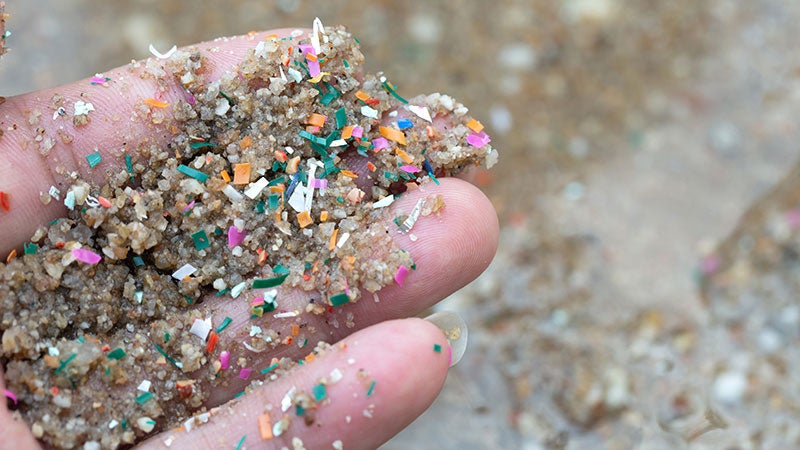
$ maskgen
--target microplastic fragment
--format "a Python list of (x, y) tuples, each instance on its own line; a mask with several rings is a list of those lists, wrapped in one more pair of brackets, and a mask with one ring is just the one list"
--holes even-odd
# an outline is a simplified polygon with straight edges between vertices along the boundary
[(292, 399), (296, 391), (296, 387), (292, 386), (282, 399), (281, 402), (281, 409), (284, 413), (285, 412), (291, 407), (292, 403)]
[(222, 351), (220, 354), (220, 365), (223, 370), (229, 369), (230, 365), (230, 353), (227, 351)]
[(332, 306), (337, 307), (344, 304), (348, 303), (350, 300), (346, 293), (341, 293), (331, 296), (329, 299)]
[(86, 159), (90, 167), (93, 168), (99, 164), (102, 160), (102, 156), (99, 152), (95, 152), (86, 156)]
[(442, 347), (442, 346), (438, 344), (434, 344), (433, 346), (433, 350), (437, 353), (441, 353)]
[(18, 399), (16, 395), (11, 391), (7, 389), (4, 389), (4, 395), (8, 398), (12, 400), (15, 405), (18, 403)]
[(153, 398), (155, 396), (151, 393), (149, 392), (145, 392), (135, 398), (136, 403), (140, 405), (142, 405)]
[(406, 277), (409, 273), (409, 269), (404, 265), (400, 265), (394, 277), (395, 282), (399, 285), (402, 286), (404, 282)]
[(406, 145), (406, 139), (405, 135), (402, 131), (392, 128), (383, 126), (379, 126), (379, 131), (381, 135), (387, 139), (399, 143), (397, 144)]
[(342, 129), (346, 124), (347, 118), (346, 111), (344, 107), (339, 108), (335, 113), (336, 127), (338, 129)]
[(77, 116), (88, 114), (90, 111), (94, 111), (95, 109), (92, 103), (88, 103), (80, 100), (74, 103), (74, 115)]
[(400, 169), (408, 173), (414, 173), (419, 172), (422, 170), (412, 165), (404, 165), (400, 167)]
[(231, 185), (227, 184), (223, 190), (223, 192), (233, 203), (237, 203), (242, 201), (244, 197)]
[(268, 413), (263, 413), (258, 418), (258, 424), (259, 430), (262, 440), (268, 440), (273, 438), (272, 429), (272, 425)]
[(484, 126), (478, 121), (473, 118), (471, 119), (470, 119), (466, 125), (469, 129), (476, 133), (480, 133), (483, 130)]
[(376, 138), (371, 141), (373, 146), (373, 149), (377, 151), (385, 148), (389, 147), (389, 144), (386, 138), (380, 137), (381, 138)]
[(361, 108), (361, 114), (369, 118), (376, 119), (378, 119), (378, 111), (372, 108), (367, 105), (363, 105)]
[(467, 136), (466, 141), (471, 145), (477, 147), (481, 147), (491, 142), (490, 137), (483, 131), (479, 133), (473, 133)]
[(196, 272), (198, 270), (192, 265), (187, 263), (172, 274), (173, 278), (180, 281)]
[(170, 106), (170, 103), (166, 102), (153, 98), (146, 98), (144, 101), (145, 104), (152, 107), (161, 109), (166, 108)]
[(332, 443), (333, 450), (343, 450), (343, 444), (341, 440), (337, 440)]
[(209, 247), (211, 245), (208, 236), (204, 230), (200, 230), (190, 235), (193, 240), (196, 250), (202, 250)]
[(72, 250), (72, 256), (77, 260), (92, 265), (96, 264), (101, 261), (102, 257), (98, 254), (88, 250), (81, 248), (77, 248)]
[(228, 230), (228, 247), (230, 248), (235, 247), (241, 244), (244, 240), (247, 234), (246, 230), (240, 230), (235, 226), (230, 226)]
[(231, 290), (231, 297), (235, 299), (239, 296), (246, 287), (247, 283), (245, 282), (241, 282), (233, 287)]
[(57, 201), (59, 201), (61, 192), (59, 189), (54, 186), (51, 186), (48, 191), (48, 193), (51, 197)]
[(400, 226), (401, 232), (409, 232), (413, 227), (418, 219), (420, 215), (423, 202), (423, 198), (419, 198), (417, 202), (409, 215), (406, 219)]
[(234, 174), (233, 185), (242, 185), (250, 183), (251, 163), (242, 163), (240, 164), (234, 164)]
[(198, 318), (194, 320), (189, 332), (194, 335), (205, 341), (208, 335), (212, 328), (211, 318), (201, 319)]
[(414, 125), (412, 121), (406, 118), (400, 118), (402, 119), (398, 119), (397, 124), (399, 129), (402, 130), (408, 129), (413, 127)]
[(395, 198), (393, 195), (387, 195), (387, 196), (383, 198), (378, 201), (373, 203), (372, 207), (375, 209), (386, 207), (390, 205), (394, 202)]
[(276, 362), (266, 368), (261, 370), (260, 373), (263, 374), (269, 373), (271, 371), (278, 367), (278, 363)]
[(172, 54), (176, 52), (177, 50), (177, 46), (173, 45), (167, 52), (162, 54), (156, 50), (153, 44), (149, 44), (149, 50), (152, 55), (159, 59), (167, 59), (172, 56)]
[(370, 385), (367, 391), (366, 396), (368, 397), (372, 395), (373, 394), (376, 383), (376, 382), (377, 381), (373, 380)]
[[(5, 211), (9, 211), (10, 209), (10, 197), (9, 193), (1, 191), (0, 192), (0, 207)], [(74, 208), (74, 203), (73, 206)]]
[(257, 289), (271, 288), (279, 285), (284, 282), (288, 275), (281, 275), (276, 277), (265, 279), (256, 279), (253, 281), (252, 288)]
[(232, 320), (231, 318), (226, 316), (223, 320), (221, 324), (217, 327), (215, 331), (219, 334), (231, 324)]
[(250, 184), (250, 186), (244, 191), (244, 195), (251, 199), (256, 199), (260, 194), (268, 185), (269, 181), (262, 177), (256, 181)]
[(245, 436), (244, 434), (238, 443), (235, 449), (236, 450), (240, 450), (242, 447), (246, 438), (246, 434)]
[(28, 242), (30, 243), (25, 243), (23, 246), (25, 256), (26, 255), (35, 255), (37, 252), (39, 248), (38, 244), (32, 243), (34, 242)]
[(204, 183), (210, 177), (204, 173), (192, 168), (182, 164), (177, 167), (177, 171), (182, 173), (192, 178), (193, 178), (202, 183)]
[(414, 105), (408, 105), (408, 110), (424, 120), (428, 122), (432, 123), (432, 119), (429, 111), (427, 107)]
[(123, 348), (116, 348), (108, 353), (107, 356), (108, 359), (117, 360), (124, 358), (127, 354)]
[(321, 384), (318, 384), (313, 387), (313, 391), (314, 397), (317, 402), (321, 401), (326, 398), (327, 394), (325, 385), (320, 383)]
[(150, 388), (152, 384), (151, 381), (145, 379), (137, 386), (137, 390), (144, 392), (149, 392)]
[(104, 76), (104, 74), (100, 73), (96, 73), (90, 80), (90, 84), (95, 85), (103, 85), (108, 82), (110, 78)]
[(239, 373), (238, 377), (241, 379), (245, 380), (249, 379), (251, 372), (252, 372), (251, 369), (246, 368), (242, 368)]

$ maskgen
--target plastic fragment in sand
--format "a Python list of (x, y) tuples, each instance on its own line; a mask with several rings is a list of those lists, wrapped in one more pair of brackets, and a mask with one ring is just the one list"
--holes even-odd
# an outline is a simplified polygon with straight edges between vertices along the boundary
[(423, 199), (418, 199), (417, 203), (416, 203), (411, 212), (402, 224), (399, 225), (401, 231), (405, 232), (409, 232), (414, 226), (420, 215), (423, 202)]
[(468, 121), (469, 122), (465, 125), (475, 133), (479, 133), (483, 130), (484, 126), (478, 121), (473, 118)]
[(0, 192), (0, 208), (1, 208), (5, 211), (9, 211), (10, 209), (10, 197), (9, 193), (1, 191)]
[(202, 250), (210, 246), (210, 242), (208, 236), (204, 230), (199, 230), (191, 235), (196, 250)]
[(96, 73), (90, 80), (90, 84), (95, 85), (106, 85), (104, 84), (111, 80), (110, 79), (109, 77), (105, 77), (104, 74), (100, 73)]
[(409, 165), (404, 165), (400, 167), (401, 170), (408, 173), (414, 173), (419, 172), (422, 170), (415, 166)]
[(319, 402), (325, 399), (327, 395), (326, 386), (322, 383), (315, 385), (313, 388), (313, 392), (315, 401)]
[(219, 341), (219, 337), (216, 332), (212, 330), (209, 335), (208, 340), (206, 347), (206, 351), (209, 353), (213, 353), (214, 350), (216, 346)]
[(216, 333), (220, 333), (224, 330), (231, 324), (232, 320), (231, 318), (226, 316), (221, 323), (216, 329)]
[(432, 123), (432, 119), (429, 111), (427, 107), (414, 105), (409, 105), (407, 109), (422, 119), (428, 122)]
[(242, 447), (246, 438), (246, 434), (245, 436), (244, 434), (238, 443), (235, 449), (236, 450), (240, 450)]
[(350, 300), (347, 294), (345, 293), (340, 293), (332, 296), (329, 299), (332, 306), (337, 307), (344, 304), (348, 303)]
[(135, 398), (136, 403), (140, 405), (142, 405), (153, 398), (155, 396), (151, 393), (149, 392), (145, 392)]
[(413, 127), (414, 125), (412, 121), (406, 118), (400, 118), (402, 119), (398, 119), (397, 124), (399, 129), (401, 130), (405, 130)]
[(376, 382), (374, 379), (370, 384), (366, 394), (367, 397), (371, 396), (374, 392)]
[(385, 148), (389, 147), (389, 144), (386, 138), (380, 137), (381, 138), (376, 138), (371, 141), (373, 146), (373, 150), (377, 151)]
[(137, 390), (144, 392), (149, 392), (150, 389), (152, 385), (152, 382), (146, 379), (145, 379), (137, 386)]
[(413, 157), (412, 157), (406, 152), (399, 148), (396, 148), (395, 151), (396, 155), (403, 161), (408, 164), (412, 164), (414, 161)]
[(392, 128), (384, 126), (379, 126), (379, 131), (382, 136), (387, 139), (399, 143), (397, 144), (406, 145), (406, 139), (405, 135), (402, 131)]
[(108, 359), (117, 360), (124, 358), (127, 354), (123, 348), (119, 347), (111, 351), (106, 355)]
[(231, 297), (235, 299), (236, 298), (241, 294), (246, 287), (246, 282), (241, 282), (233, 287), (231, 290)]
[(335, 112), (336, 128), (340, 130), (346, 125), (347, 118), (346, 111), (344, 107), (343, 107), (341, 108), (340, 108)]
[(378, 111), (374, 109), (367, 105), (363, 105), (361, 108), (361, 114), (369, 118), (375, 119), (377, 120), (379, 116), (379, 115)]
[(202, 340), (205, 341), (209, 334), (212, 328), (211, 320), (210, 318), (202, 319), (196, 318), (193, 323), (189, 331), (191, 335), (192, 334), (198, 337)]
[(190, 148), (195, 149), (197, 149), (207, 147), (213, 147), (216, 145), (215, 144), (211, 142), (201, 141), (199, 142), (194, 142), (190, 144)]
[(158, 100), (154, 98), (146, 98), (143, 102), (149, 106), (157, 108), (166, 108), (170, 106), (170, 103)]
[(306, 124), (318, 127), (322, 127), (324, 124), (327, 118), (325, 115), (320, 114), (316, 113), (312, 113), (309, 117), (306, 122)]
[(284, 282), (288, 275), (285, 274), (274, 277), (266, 279), (256, 279), (253, 281), (252, 288), (255, 289), (262, 289), (276, 287)]
[(251, 168), (251, 163), (242, 163), (240, 164), (234, 164), (234, 173), (233, 184), (240, 185), (249, 184), (250, 180)]
[(236, 203), (241, 202), (244, 198), (242, 194), (237, 191), (232, 185), (228, 184), (223, 189), (223, 193), (228, 197), (231, 202)]
[(86, 156), (86, 159), (90, 167), (93, 168), (99, 164), (102, 160), (102, 156), (99, 152), (95, 152)]
[(40, 247), (38, 245), (32, 242), (27, 242), (29, 243), (25, 243), (23, 247), (24, 251), (23, 253), (26, 255), (35, 255)]
[(4, 389), (3, 394), (4, 392), (4, 396), (11, 400), (16, 406), (18, 403), (18, 399), (14, 392), (11, 391), (7, 389)]
[(196, 272), (198, 270), (192, 265), (187, 263), (172, 274), (172, 277), (177, 280), (182, 280)]
[(228, 247), (231, 248), (240, 245), (244, 240), (247, 234), (246, 230), (240, 230), (235, 226), (230, 226), (228, 230)]
[(228, 369), (230, 366), (230, 354), (228, 351), (224, 351), (220, 353), (220, 367), (224, 370)]
[(480, 133), (473, 133), (467, 136), (466, 141), (471, 145), (475, 147), (482, 147), (486, 145), (491, 142), (490, 138), (485, 132), (481, 131)]
[(270, 372), (278, 367), (278, 363), (276, 361), (266, 368), (261, 370), (260, 373), (262, 374), (266, 374)]
[(197, 170), (182, 164), (177, 167), (178, 171), (192, 178), (193, 178), (202, 183), (206, 182), (209, 176), (206, 174)]
[(297, 217), (298, 224), (301, 228), (305, 228), (313, 223), (313, 219), (312, 219), (309, 211), (305, 210), (298, 214)]
[(98, 254), (88, 250), (81, 248), (77, 248), (72, 250), (72, 255), (75, 259), (84, 263), (94, 265), (101, 261), (102, 257)]
[(386, 207), (390, 205), (394, 202), (395, 199), (393, 195), (387, 195), (387, 196), (383, 198), (378, 201), (373, 203), (372, 207), (375, 209)]
[(258, 416), (258, 426), (260, 434), (262, 440), (269, 440), (273, 438), (272, 425), (268, 413), (265, 413)]
[(79, 100), (74, 103), (74, 115), (79, 116), (87, 114), (91, 111), (94, 111), (95, 109), (92, 103), (85, 102)]
[(438, 344), (434, 344), (433, 347), (434, 352), (439, 353), (441, 353), (442, 349), (442, 346)]
[(245, 380), (249, 379), (251, 372), (252, 372), (251, 369), (246, 368), (242, 368), (237, 376), (241, 379)]
[(266, 178), (261, 177), (253, 183), (244, 191), (244, 195), (251, 199), (256, 199), (267, 186), (268, 186), (269, 182)]
[(394, 280), (398, 285), (402, 286), (409, 272), (408, 268), (404, 265), (401, 265), (398, 269), (394, 276)]

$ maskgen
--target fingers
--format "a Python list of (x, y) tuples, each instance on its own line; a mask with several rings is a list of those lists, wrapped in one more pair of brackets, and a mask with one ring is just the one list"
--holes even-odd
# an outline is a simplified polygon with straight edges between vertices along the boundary
[[(342, 306), (323, 316), (308, 314), (277, 319), (270, 317), (257, 321), (251, 320), (250, 301), (245, 299), (232, 300), (213, 296), (203, 302), (206, 317), (211, 317), (214, 324), (219, 324), (227, 317), (232, 319), (231, 325), (222, 333), (219, 347), (236, 355), (236, 347), (249, 357), (249, 367), (258, 370), (268, 366), (273, 357), (301, 358), (319, 341), (336, 342), (354, 331), (382, 321), (414, 316), (459, 289), (478, 276), (489, 264), (496, 250), (498, 235), (497, 217), (489, 201), (478, 189), (466, 182), (457, 179), (445, 178), (437, 185), (429, 183), (414, 191), (408, 192), (399, 198), (390, 217), (409, 212), (419, 198), (434, 195), (442, 195), (446, 206), (439, 214), (421, 217), (409, 234), (395, 233), (394, 238), (400, 248), (407, 249), (414, 259), (416, 267), (405, 279), (402, 285), (393, 284), (379, 291), (375, 297), (366, 292), (359, 302)], [(292, 325), (299, 327), (297, 336), (272, 350), (256, 354), (242, 348), (241, 342), (249, 342), (251, 326), (264, 324), (286, 336), (292, 336)], [(315, 293), (295, 291), (279, 294), (277, 313), (288, 311), (303, 311)], [(249, 381), (233, 378), (227, 387), (213, 391), (207, 405), (216, 406), (228, 400), (247, 385)], [(305, 340), (309, 342), (301, 348), (296, 344)], [(392, 222), (390, 229), (398, 228)], [(240, 368), (233, 367), (234, 374)]]
[[(170, 104), (186, 97), (179, 82), (164, 83), (143, 75), (146, 61), (114, 69), (103, 73), (109, 80), (101, 84), (92, 84), (89, 78), (67, 85), (12, 97), (0, 105), (0, 185), (0, 192), (8, 193), (9, 211), (0, 208), (0, 255), (4, 255), (28, 239), (34, 228), (64, 214), (65, 208), (61, 201), (49, 200), (47, 193), (52, 185), (63, 192), (69, 187), (72, 174), (84, 179), (104, 180), (116, 174), (124, 165), (124, 155), (147, 151), (151, 146), (165, 144), (173, 135), (170, 118), (172, 108), (151, 108), (150, 115), (142, 109), (142, 99), (153, 98)], [(226, 70), (234, 67), (254, 44), (268, 35), (288, 36), (293, 30), (281, 29), (201, 43), (187, 48), (200, 51), (208, 60), (208, 80), (215, 80)], [(76, 102), (92, 103), (94, 110), (87, 113), (88, 123), (74, 122)], [(91, 168), (85, 157), (95, 152), (102, 154), (102, 162)]]
[[(0, 437), (0, 450), (6, 449), (25, 450), (32, 450), (41, 448), (36, 441), (25, 423), (20, 418), (13, 415), (6, 406), (6, 397), (14, 393), (5, 394), (0, 401)], [(2, 367), (0, 367), (0, 389), (5, 393), (5, 385)]]
[[(406, 319), (382, 323), (354, 334), (335, 345), (325, 354), (274, 381), (264, 384), (234, 402), (219, 409), (210, 417), (209, 422), (189, 432), (166, 432), (143, 443), (140, 449), (163, 448), (164, 442), (170, 441), (170, 449), (233, 448), (242, 440), (250, 448), (295, 448), (293, 442), (300, 441), (307, 448), (336, 448), (333, 443), (340, 441), (341, 447), (349, 450), (376, 448), (409, 424), (431, 404), (440, 390), (447, 372), (449, 353), (444, 335), (434, 325), (419, 319)], [(282, 400), (293, 387), (295, 391), (294, 403), (283, 412)], [(312, 400), (308, 403), (300, 402), (304, 393)], [(272, 428), (283, 419), (285, 427)], [(297, 409), (298, 402), (305, 408)]]

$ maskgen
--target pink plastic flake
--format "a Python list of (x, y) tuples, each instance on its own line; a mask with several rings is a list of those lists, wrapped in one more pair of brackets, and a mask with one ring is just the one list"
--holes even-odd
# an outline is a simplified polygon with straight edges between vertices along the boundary
[(402, 286), (406, 277), (409, 273), (409, 269), (405, 266), (401, 265), (398, 269), (394, 277), (395, 282), (399, 285)]
[(7, 389), (4, 389), (4, 395), (8, 398), (12, 400), (15, 405), (18, 403), (18, 399), (16, 395), (11, 391)]
[(363, 128), (355, 125), (351, 133), (351, 136), (357, 138), (362, 138), (363, 134)]
[(477, 147), (481, 147), (491, 142), (490, 138), (485, 132), (481, 131), (480, 133), (473, 133), (467, 136), (467, 142), (471, 145)]
[(104, 84), (108, 81), (105, 77), (93, 76), (90, 81), (90, 83), (97, 84)]
[(230, 353), (227, 351), (222, 351), (220, 355), (221, 370), (222, 369), (228, 369), (230, 366)]
[(372, 142), (374, 150), (378, 150), (389, 147), (389, 144), (386, 138), (381, 137), (379, 138), (373, 139)]
[(231, 226), (228, 231), (228, 248), (234, 247), (242, 243), (246, 235), (246, 230), (239, 231), (235, 226)]
[(80, 248), (72, 249), (72, 254), (75, 259), (82, 262), (89, 264), (96, 264), (101, 261), (102, 257), (98, 254), (88, 250)]
[(402, 170), (409, 173), (415, 173), (420, 171), (421, 169), (411, 165), (404, 165), (399, 168)]
[(313, 178), (311, 182), (311, 187), (315, 188), (316, 189), (323, 189), (327, 188), (328, 180), (326, 179), (321, 179)]
[(251, 373), (251, 369), (243, 368), (242, 368), (238, 376), (241, 380), (242, 379), (246, 380), (250, 378), (249, 377)]
[(188, 211), (193, 208), (194, 204), (195, 206), (195, 201), (193, 200), (181, 211), (184, 213)]

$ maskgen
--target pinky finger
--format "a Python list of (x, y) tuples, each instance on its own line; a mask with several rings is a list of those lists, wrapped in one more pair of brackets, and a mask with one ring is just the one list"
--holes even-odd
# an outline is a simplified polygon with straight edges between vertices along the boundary
[(376, 448), (399, 432), (429, 407), (442, 388), (449, 362), (449, 348), (442, 332), (432, 324), (419, 319), (404, 319), (380, 323), (351, 335), (312, 361), (222, 407), (203, 425), (190, 431), (165, 432), (143, 443), (140, 448), (163, 448), (166, 442), (171, 449), (220, 448), (315, 448), (369, 449)]

